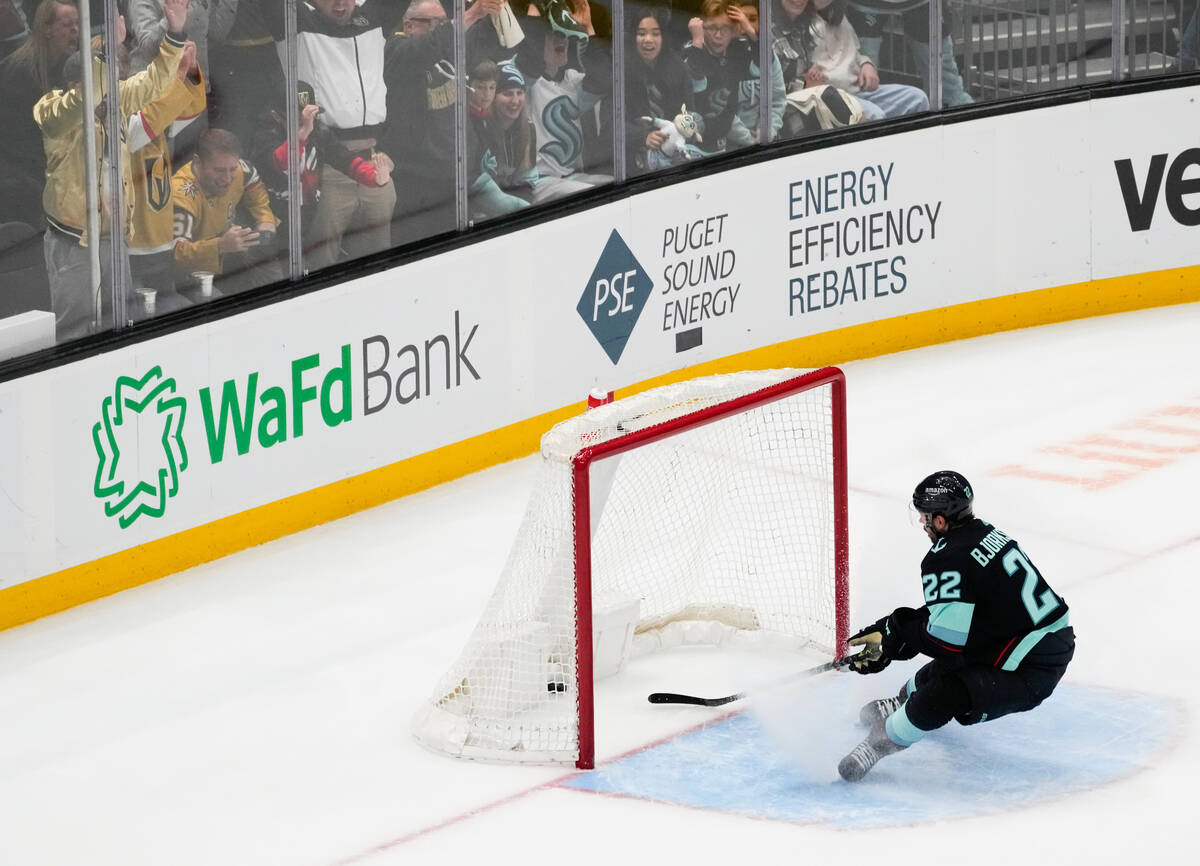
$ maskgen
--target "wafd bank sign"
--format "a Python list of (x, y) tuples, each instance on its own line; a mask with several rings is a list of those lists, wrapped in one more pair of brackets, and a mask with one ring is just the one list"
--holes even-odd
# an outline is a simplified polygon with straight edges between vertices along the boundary
[(342, 346), (334, 353), (310, 353), (289, 361), (281, 378), (269, 378), (257, 369), (187, 393), (170, 371), (158, 365), (117, 376), (110, 392), (100, 399), (91, 435), (97, 462), (91, 491), (107, 515), (124, 530), (144, 518), (162, 517), (187, 484), (187, 472), (198, 460), (214, 465), (235, 461), (256, 451), (283, 447), (316, 428), (334, 429), (406, 405), (437, 392), (454, 390), (482, 378), (471, 352), (480, 324), (466, 322), (456, 309), (451, 329), (419, 341), (396, 346), (380, 333)]

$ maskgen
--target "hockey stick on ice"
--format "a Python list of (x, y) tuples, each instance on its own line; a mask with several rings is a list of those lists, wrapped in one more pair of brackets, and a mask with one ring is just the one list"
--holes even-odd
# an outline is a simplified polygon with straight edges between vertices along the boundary
[[(655, 704), (682, 704), (712, 707), (721, 706), (745, 698), (747, 693), (741, 692), (717, 698), (705, 698), (684, 694), (656, 692), (648, 695), (648, 702)], [(786, 678), (806, 677), (849, 666), (860, 655), (856, 653), (796, 673)]]

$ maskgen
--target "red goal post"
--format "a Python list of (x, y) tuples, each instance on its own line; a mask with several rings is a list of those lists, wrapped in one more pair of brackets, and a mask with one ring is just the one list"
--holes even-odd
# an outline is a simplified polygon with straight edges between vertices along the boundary
[[(458, 756), (517, 762), (567, 763), (589, 770), (595, 761), (594, 690), (597, 645), (601, 646), (605, 674), (618, 670), (630, 653), (666, 646), (767, 638), (842, 656), (848, 634), (848, 559), (845, 376), (830, 366), (816, 371), (772, 370), (712, 376), (655, 389), (599, 407), (556, 426), (542, 438), (543, 467), (506, 568), (466, 648), (414, 720), (414, 733), (425, 746)], [(631, 617), (627, 629), (596, 605), (616, 598), (617, 617)]]

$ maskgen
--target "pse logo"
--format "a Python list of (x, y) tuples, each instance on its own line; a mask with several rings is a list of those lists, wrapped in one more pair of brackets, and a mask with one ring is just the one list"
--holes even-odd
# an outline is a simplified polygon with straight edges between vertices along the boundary
[(1200, 172), (1194, 172), (1190, 178), (1184, 176), (1188, 169), (1200, 169), (1200, 148), (1189, 148), (1177, 155), (1168, 167), (1169, 155), (1165, 153), (1153, 155), (1140, 187), (1131, 159), (1114, 160), (1114, 164), (1130, 227), (1133, 232), (1147, 231), (1151, 226), (1161, 192), (1169, 213), (1176, 222), (1185, 227), (1200, 226), (1200, 199), (1193, 198), (1190, 203), (1185, 197), (1200, 195)]
[(168, 500), (178, 493), (180, 476), (188, 465), (188, 457), (182, 434), (187, 404), (184, 398), (176, 394), (176, 380), (164, 376), (160, 367), (155, 366), (139, 379), (123, 376), (116, 380), (113, 393), (102, 400), (100, 421), (92, 427), (92, 437), (98, 460), (93, 489), (95, 497), (103, 502), (105, 514), (116, 519), (123, 530), (143, 515), (162, 517)]
[(613, 364), (617, 364), (652, 291), (654, 283), (615, 229), (613, 230), (590, 277), (577, 306), (578, 312)]

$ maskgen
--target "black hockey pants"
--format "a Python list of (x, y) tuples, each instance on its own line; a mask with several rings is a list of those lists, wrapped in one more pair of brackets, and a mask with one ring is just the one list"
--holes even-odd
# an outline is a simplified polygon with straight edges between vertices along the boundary
[(958, 659), (935, 659), (920, 669), (915, 676), (915, 693), (910, 682), (905, 707), (906, 714), (914, 726), (926, 731), (942, 727), (952, 719), (966, 725), (992, 720), (1011, 713), (1032, 710), (1051, 694), (1064, 674), (1074, 652), (1074, 632), (1068, 627), (1046, 635), (1015, 671), (1007, 671), (987, 665), (966, 663)]

